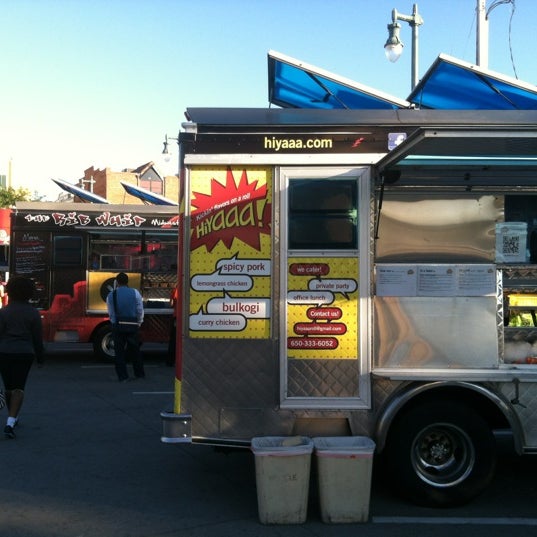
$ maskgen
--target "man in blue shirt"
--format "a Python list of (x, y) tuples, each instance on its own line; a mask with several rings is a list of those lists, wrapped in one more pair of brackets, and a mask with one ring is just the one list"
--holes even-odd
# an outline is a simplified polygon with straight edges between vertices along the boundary
[(115, 277), (116, 288), (108, 296), (106, 302), (111, 323), (115, 354), (115, 368), (119, 382), (125, 382), (129, 380), (126, 363), (128, 357), (131, 361), (135, 378), (144, 378), (145, 374), (140, 348), (139, 329), (144, 319), (143, 300), (138, 290), (128, 286), (128, 275), (122, 272)]

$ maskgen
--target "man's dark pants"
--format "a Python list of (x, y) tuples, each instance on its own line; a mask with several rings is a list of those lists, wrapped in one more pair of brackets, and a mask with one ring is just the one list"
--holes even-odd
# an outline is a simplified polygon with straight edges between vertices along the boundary
[(115, 357), (115, 368), (119, 382), (128, 378), (127, 366), (126, 364), (128, 359), (132, 362), (134, 375), (137, 379), (145, 376), (141, 352), (140, 349), (139, 330), (131, 333), (123, 333), (119, 331), (117, 327), (113, 327), (112, 334), (114, 343)]

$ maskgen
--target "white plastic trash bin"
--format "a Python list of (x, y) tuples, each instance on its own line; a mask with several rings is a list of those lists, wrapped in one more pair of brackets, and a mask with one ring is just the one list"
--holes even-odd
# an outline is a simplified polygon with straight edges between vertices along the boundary
[(369, 511), (373, 456), (376, 446), (372, 439), (362, 436), (352, 436), (350, 437), (317, 437), (313, 439), (317, 465), (320, 507), (322, 521), (328, 523), (342, 523), (367, 522), (369, 517)]
[(311, 458), (313, 450), (313, 441), (309, 438), (301, 436), (294, 437), (260, 437), (252, 439), (251, 447), (255, 457), (256, 479), (259, 519), (262, 524), (294, 524), (306, 522), (309, 489)]

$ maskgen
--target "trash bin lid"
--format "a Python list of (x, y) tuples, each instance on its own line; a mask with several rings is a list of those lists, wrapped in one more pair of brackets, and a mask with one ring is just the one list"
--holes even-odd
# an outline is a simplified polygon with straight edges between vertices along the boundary
[(374, 441), (370, 438), (365, 436), (347, 436), (343, 437), (317, 437), (313, 438), (314, 447), (317, 451), (325, 453), (329, 452), (351, 454), (372, 454), (374, 451), (376, 446)]
[(311, 438), (303, 436), (268, 436), (264, 437), (256, 437), (251, 440), (251, 448), (255, 455), (295, 455), (312, 453), (314, 445)]

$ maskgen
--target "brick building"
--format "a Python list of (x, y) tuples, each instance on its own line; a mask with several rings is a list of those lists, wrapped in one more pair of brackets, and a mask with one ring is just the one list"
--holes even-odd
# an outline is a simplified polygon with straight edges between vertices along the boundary
[[(168, 176), (162, 177), (158, 172), (153, 162), (149, 162), (134, 169), (126, 169), (119, 172), (113, 171), (109, 168), (101, 169), (96, 169), (92, 166), (84, 171), (84, 177), (79, 180), (77, 186), (86, 190), (92, 190), (94, 194), (106, 199), (113, 204), (141, 204), (140, 199), (127, 193), (120, 182), (128, 183), (177, 202), (179, 195), (179, 182), (177, 176)], [(76, 196), (74, 201), (80, 201)]]

